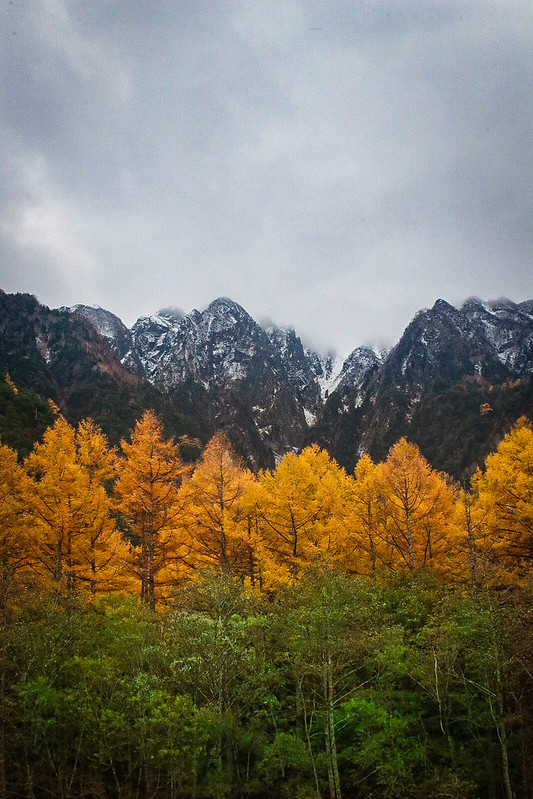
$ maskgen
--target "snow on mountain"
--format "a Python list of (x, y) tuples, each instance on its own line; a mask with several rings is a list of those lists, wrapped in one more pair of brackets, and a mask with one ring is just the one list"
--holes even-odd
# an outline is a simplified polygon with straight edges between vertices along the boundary
[(318, 384), (322, 401), (324, 401), (333, 390), (337, 387), (344, 363), (344, 360), (335, 355), (331, 355), (321, 356), (306, 348), (306, 355), (309, 360)]
[(206, 389), (212, 389), (245, 379), (248, 373), (248, 365), (255, 358), (268, 358), (269, 341), (263, 330), (240, 305), (226, 298), (220, 298), (212, 302), (202, 313), (195, 309), (180, 318), (159, 313), (139, 319), (132, 328), (133, 341), (149, 380), (159, 387), (169, 390), (189, 379), (196, 380)]
[(352, 390), (359, 391), (363, 386), (370, 372), (374, 372), (380, 368), (383, 364), (383, 358), (374, 350), (365, 346), (355, 348), (343, 364), (338, 380), (337, 387), (341, 391), (345, 386), (349, 386)]
[(461, 311), (484, 339), (494, 355), (502, 364), (514, 371), (518, 369), (520, 373), (533, 371), (533, 336), (532, 332), (533, 316), (533, 309), (530, 303), (522, 303), (518, 305), (507, 299), (503, 298), (499, 300), (485, 303), (475, 299), (468, 300), (462, 307)]
[(296, 334), (293, 328), (280, 328), (272, 326), (265, 329), (273, 350), (279, 358), (284, 369), (288, 382), (305, 411), (305, 415), (308, 425), (314, 424), (318, 412), (322, 404), (320, 381), (324, 368), (318, 355), (303, 347), (301, 340)]
[(403, 435), (427, 448), (426, 453), (432, 463), (459, 477), (469, 465), (468, 455), (484, 440), (490, 448), (486, 427), (490, 424), (480, 413), (481, 404), (486, 403), (494, 414), (494, 429), (508, 429), (519, 408), (528, 409), (530, 384), (520, 381), (533, 373), (533, 302), (517, 304), (505, 299), (489, 302), (471, 299), (458, 309), (441, 299), (432, 308), (418, 311), (394, 348), (384, 357), (366, 348), (357, 348), (344, 365), (336, 388), (328, 398), (318, 428), (318, 443), (325, 447), (348, 469), (352, 469), (362, 451), (369, 452), (374, 459), (384, 459), (390, 446)]
[(459, 309), (442, 300), (416, 314), (391, 352), (377, 352), (369, 347), (357, 347), (344, 362), (332, 355), (322, 356), (305, 347), (293, 328), (261, 327), (238, 303), (221, 296), (201, 311), (195, 309), (186, 314), (172, 307), (138, 319), (129, 331), (115, 315), (95, 306), (74, 306), (71, 311), (84, 315), (107, 340), (125, 365), (179, 402), (192, 402), (211, 427), (223, 427), (241, 453), (252, 452), (251, 461), (257, 465), (271, 464), (280, 453), (298, 448), (306, 441), (317, 440), (345, 465), (352, 467), (352, 461), (362, 449), (373, 450), (381, 457), (394, 438), (409, 433), (421, 412), (429, 386), (451, 386), (464, 379), (499, 385), (533, 372), (533, 301), (517, 304), (505, 299), (489, 302), (469, 298)]
[(114, 342), (116, 338), (124, 332), (127, 328), (117, 316), (97, 305), (89, 305), (77, 304), (66, 309), (63, 309), (83, 316), (91, 322), (99, 334), (103, 336), (111, 342)]
[[(157, 387), (178, 398), (193, 385), (200, 386), (205, 393), (204, 404), (213, 425), (233, 429), (235, 439), (244, 436), (242, 449), (254, 449), (260, 441), (271, 453), (299, 446), (307, 426), (304, 410), (308, 403), (307, 387), (293, 361), (293, 368), (288, 368), (289, 361), (281, 348), (274, 346), (266, 331), (238, 304), (222, 296), (214, 301), (203, 311), (194, 310), (181, 317), (163, 312), (137, 320), (132, 329), (134, 345), (149, 380)], [(293, 335), (291, 345), (297, 353), (299, 339)], [(311, 402), (310, 411), (316, 411), (316, 403)]]
[(111, 349), (126, 368), (138, 375), (143, 375), (144, 370), (134, 345), (131, 331), (124, 324), (119, 317), (97, 305), (77, 304), (68, 308), (59, 309), (85, 317), (91, 323), (98, 333), (108, 341)]

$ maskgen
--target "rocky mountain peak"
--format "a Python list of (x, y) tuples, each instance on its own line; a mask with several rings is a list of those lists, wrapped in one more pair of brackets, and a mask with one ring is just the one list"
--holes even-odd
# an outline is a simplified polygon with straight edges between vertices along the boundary
[(63, 308), (59, 310), (65, 310), (82, 316), (91, 322), (99, 334), (106, 338), (108, 341), (113, 342), (117, 336), (121, 336), (128, 329), (122, 322), (119, 317), (97, 305), (76, 304), (68, 308)]
[(279, 360), (284, 371), (287, 381), (302, 407), (308, 424), (313, 424), (322, 405), (320, 378), (324, 372), (324, 368), (319, 356), (304, 347), (293, 327), (283, 328), (269, 325), (265, 330), (271, 346), (272, 351)]
[(360, 346), (353, 351), (344, 362), (334, 390), (344, 397), (344, 402), (348, 401), (353, 407), (359, 407), (362, 403), (364, 397), (369, 385), (383, 367), (383, 356), (368, 346)]
[(465, 391), (464, 386), (478, 386), (481, 393), (533, 372), (533, 301), (517, 304), (505, 298), (490, 302), (471, 297), (459, 309), (442, 299), (417, 313), (394, 348), (387, 354), (365, 346), (357, 347), (343, 363), (332, 355), (322, 356), (305, 347), (293, 327), (259, 326), (240, 304), (221, 296), (200, 311), (195, 309), (186, 314), (171, 306), (139, 319), (129, 332), (116, 316), (94, 306), (77, 306), (71, 310), (84, 315), (107, 340), (126, 366), (141, 375), (176, 402), (196, 408), (210, 429), (224, 428), (238, 450), (256, 465), (267, 466), (276, 455), (314, 440), (327, 447), (341, 463), (351, 469), (358, 454), (364, 449), (376, 457), (384, 457), (388, 447), (402, 434), (416, 441), (424, 441), (423, 422), (426, 405), (449, 391)]
[(231, 336), (251, 336), (255, 338), (263, 336), (264, 332), (242, 306), (226, 297), (219, 297), (208, 305), (204, 312), (193, 312), (192, 318), (198, 328), (204, 331), (203, 335), (208, 338), (214, 334), (227, 334)]
[(343, 365), (340, 376), (340, 382), (359, 382), (368, 370), (383, 365), (383, 356), (368, 346), (359, 346), (348, 357)]
[(185, 315), (183, 311), (179, 308), (172, 306), (163, 308), (157, 312), (157, 316), (163, 319), (167, 319), (173, 326), (177, 325)]
[(212, 301), (205, 310), (209, 314), (216, 316), (221, 316), (225, 318), (237, 320), (247, 317), (251, 319), (251, 318), (244, 308), (230, 298), (225, 296), (221, 296)]
[[(505, 298), (489, 302), (470, 297), (459, 309), (442, 299), (437, 300), (432, 308), (419, 311), (405, 330), (400, 340), (380, 364), (372, 352), (359, 347), (345, 363), (338, 386), (326, 403), (319, 439), (346, 468), (352, 469), (361, 451), (368, 451), (374, 459), (384, 458), (390, 446), (403, 434), (417, 443), (431, 462), (459, 477), (470, 465), (469, 455), (482, 441), (490, 448), (488, 432), (492, 425), (504, 428), (511, 423), (503, 414), (506, 407), (527, 409), (533, 406), (530, 394), (533, 368), (533, 304), (528, 302), (518, 305)], [(480, 407), (488, 408), (495, 415), (488, 419), (480, 413)], [(516, 409), (508, 417), (516, 421)]]
[(60, 309), (83, 317), (88, 320), (99, 335), (106, 339), (112, 351), (127, 369), (138, 375), (144, 375), (144, 368), (134, 346), (131, 332), (118, 316), (96, 305), (77, 304), (68, 308)]
[[(439, 298), (434, 304), (433, 311), (452, 315), (457, 312), (457, 309), (449, 303), (443, 299)], [(422, 310), (421, 313), (425, 313)]]
[(468, 314), (476, 313), (479, 309), (485, 309), (489, 304), (477, 297), (468, 297), (462, 305), (460, 309), (462, 312), (466, 312)]

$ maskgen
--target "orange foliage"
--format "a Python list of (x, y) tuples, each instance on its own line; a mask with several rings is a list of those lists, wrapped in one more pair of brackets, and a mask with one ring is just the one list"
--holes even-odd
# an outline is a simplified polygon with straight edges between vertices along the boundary
[(348, 479), (345, 473), (319, 446), (314, 445), (304, 449), (300, 454), (288, 453), (280, 462), (274, 472), (260, 472), (256, 485), (252, 487), (249, 499), (255, 507), (257, 526), (262, 543), (260, 556), (263, 581), (270, 586), (283, 585), (298, 578), (303, 567), (326, 561), (337, 561), (341, 559), (346, 537), (346, 513), (349, 491)]
[[(148, 410), (133, 429), (130, 443), (122, 441), (123, 456), (117, 458), (100, 430), (90, 419), (80, 423), (76, 432), (60, 415), (20, 468), (13, 450), (0, 444), (0, 610), (4, 609), (22, 574), (33, 572), (57, 587), (96, 593), (139, 586), (141, 598), (152, 608), (169, 598), (177, 582), (209, 567), (269, 591), (298, 580), (307, 567), (326, 562), (375, 579), (380, 570), (409, 570), (431, 568), (443, 581), (469, 581), (474, 592), (480, 584), (515, 584), (531, 574), (533, 551), (533, 429), (523, 418), (487, 459), (485, 473), (478, 470), (472, 481), (472, 494), (461, 490), (429, 465), (416, 446), (401, 438), (390, 450), (385, 461), (375, 465), (367, 454), (361, 457), (351, 478), (317, 445), (284, 456), (275, 469), (254, 476), (239, 460), (221, 431), (212, 438), (193, 472), (182, 463), (177, 443), (164, 439), (158, 416)], [(118, 531), (108, 495), (113, 480), (113, 509), (129, 540), (128, 544)]]
[(192, 477), (182, 487), (180, 497), (186, 509), (182, 521), (186, 534), (188, 551), (187, 561), (193, 569), (213, 567), (222, 574), (254, 577), (254, 555), (251, 537), (252, 531), (244, 505), (244, 496), (248, 486), (254, 480), (251, 472), (243, 466), (235, 454), (226, 436), (221, 432), (217, 432), (206, 446), (203, 456), (194, 470)]
[(343, 561), (346, 570), (350, 573), (368, 575), (375, 579), (377, 570), (383, 563), (384, 525), (383, 527), (384, 515), (383, 500), (380, 492), (379, 467), (373, 463), (368, 455), (364, 454), (357, 463), (354, 473), (354, 479), (351, 483), (349, 513), (348, 511), (346, 545)]
[(119, 475), (114, 488), (114, 507), (128, 524), (132, 542), (127, 563), (128, 569), (140, 584), (140, 597), (153, 611), (157, 601), (165, 600), (179, 577), (179, 565), (183, 552), (183, 544), (179, 534), (183, 505), (179, 495), (180, 483), (189, 470), (182, 462), (178, 445), (172, 440), (164, 440), (160, 422), (154, 411), (147, 411), (136, 424), (131, 436), (131, 443), (120, 441), (124, 456), (120, 462)]
[(477, 471), (472, 480), (474, 496), (472, 514), (476, 522), (476, 534), (475, 541), (480, 570), (490, 582), (503, 583), (517, 583), (530, 574), (533, 555), (533, 430), (531, 425), (523, 416), (507, 436), (502, 440), (496, 452), (487, 457), (485, 472)]
[(383, 506), (383, 536), (382, 561), (393, 570), (412, 570), (429, 566), (440, 572), (447, 571), (446, 560), (454, 500), (453, 493), (442, 476), (433, 470), (415, 445), (402, 438), (390, 449), (386, 460), (379, 468), (379, 490)]
[(28, 521), (25, 511), (26, 477), (24, 472), (18, 463), (15, 451), (5, 445), (0, 444), (0, 613), (5, 613), (9, 600), (16, 588), (17, 579), (27, 567), (30, 561), (30, 551)]
[(69, 590), (108, 591), (119, 587), (119, 572), (126, 548), (110, 514), (110, 507), (104, 484), (113, 474), (114, 457), (100, 429), (90, 421), (81, 422), (78, 433), (60, 416), (45, 433), (42, 443), (38, 443), (25, 461), (25, 469), (30, 479), (27, 483), (25, 501), (31, 524), (31, 558), (33, 566), (41, 577)]

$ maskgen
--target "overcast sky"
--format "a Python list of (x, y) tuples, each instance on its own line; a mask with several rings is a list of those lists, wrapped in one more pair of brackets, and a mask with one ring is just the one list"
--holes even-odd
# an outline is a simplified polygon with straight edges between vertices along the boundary
[(345, 356), (358, 344), (393, 345), (416, 311), (441, 297), (456, 305), (473, 295), (487, 300), (506, 296), (515, 301), (533, 298), (533, 3), (529, 0), (279, 0), (0, 0), (1, 73), (0, 92), (0, 289), (29, 292), (51, 307), (79, 302), (104, 306), (129, 324), (169, 304), (190, 312), (223, 294), (242, 304), (255, 319), (293, 326), (302, 339), (322, 351), (333, 349)]

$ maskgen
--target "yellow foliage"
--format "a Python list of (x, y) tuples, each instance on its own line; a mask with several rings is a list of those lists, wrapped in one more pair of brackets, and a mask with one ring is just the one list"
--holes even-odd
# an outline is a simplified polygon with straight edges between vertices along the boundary
[(42, 577), (71, 590), (85, 590), (93, 594), (123, 587), (119, 578), (121, 559), (126, 555), (126, 547), (109, 513), (110, 506), (103, 482), (113, 475), (114, 458), (100, 429), (91, 421), (82, 422), (77, 432), (60, 416), (45, 433), (42, 442), (35, 445), (24, 465), (29, 478), (25, 497), (28, 516), (31, 520), (31, 549), (34, 568)]
[(523, 416), (507, 436), (502, 440), (496, 452), (487, 457), (484, 474), (478, 469), (472, 480), (474, 499), (473, 513), (477, 525), (476, 546), (485, 563), (486, 576), (490, 581), (500, 583), (515, 583), (531, 573), (531, 562), (533, 554), (533, 428)]
[(243, 466), (235, 454), (226, 436), (221, 432), (217, 432), (207, 445), (202, 458), (195, 468), (191, 479), (184, 483), (180, 496), (185, 508), (183, 525), (187, 538), (188, 553), (186, 559), (193, 569), (214, 568), (222, 574), (246, 576), (253, 582), (254, 578), (256, 537), (254, 527), (245, 509), (244, 498), (247, 488), (254, 478), (250, 471)]
[(411, 571), (429, 565), (438, 573), (447, 571), (447, 553), (450, 536), (454, 501), (453, 492), (442, 477), (432, 469), (417, 447), (402, 437), (389, 451), (386, 461), (379, 466), (379, 490), (383, 505), (384, 546), (382, 560), (391, 568), (400, 570), (405, 569)]
[[(441, 580), (470, 582), (474, 591), (483, 583), (505, 585), (518, 583), (530, 574), (533, 551), (533, 429), (522, 418), (472, 479), (472, 493), (467, 493), (431, 468), (416, 446), (401, 438), (390, 450), (385, 461), (375, 465), (367, 454), (362, 456), (350, 477), (317, 445), (284, 456), (275, 469), (254, 476), (237, 457), (221, 431), (212, 438), (193, 472), (182, 462), (178, 443), (164, 439), (159, 418), (148, 410), (133, 429), (130, 442), (122, 441), (122, 457), (112, 451), (100, 429), (90, 419), (81, 422), (76, 432), (60, 415), (20, 468), (13, 451), (0, 444), (0, 609), (4, 607), (22, 575), (32, 570), (56, 586), (92, 593), (139, 588), (141, 598), (153, 609), (169, 599), (177, 583), (212, 568), (241, 580), (249, 592), (275, 590), (297, 580), (308, 567), (328, 564), (374, 579), (380, 570), (413, 570), (430, 567)], [(128, 540), (117, 529), (108, 494), (113, 483), (113, 509)]]
[(0, 614), (5, 612), (11, 597), (16, 589), (17, 579), (30, 563), (30, 554), (28, 521), (25, 511), (26, 477), (24, 472), (17, 461), (17, 453), (6, 445), (0, 444)]
[(347, 475), (326, 452), (315, 445), (306, 448), (299, 454), (289, 453), (281, 460), (274, 472), (261, 472), (249, 498), (255, 508), (258, 532), (262, 541), (261, 560), (263, 579), (273, 587), (298, 579), (303, 567), (324, 562), (341, 560), (346, 538), (346, 512), (349, 494), (349, 485)]
[(146, 411), (136, 425), (131, 436), (131, 443), (120, 441), (124, 456), (119, 460), (118, 478), (114, 488), (114, 506), (128, 524), (132, 537), (132, 543), (127, 561), (128, 570), (140, 584), (140, 596), (153, 610), (157, 600), (161, 601), (167, 598), (179, 577), (179, 565), (184, 553), (180, 532), (183, 504), (178, 492), (182, 480), (189, 470), (182, 462), (178, 445), (172, 440), (164, 440), (160, 421), (154, 411)]
[(9, 374), (7, 372), (5, 376), (5, 381), (12, 391), (14, 395), (18, 395), (18, 389), (12, 380)]
[(375, 579), (377, 569), (383, 565), (384, 549), (384, 527), (383, 500), (380, 492), (379, 469), (373, 462), (368, 454), (363, 454), (356, 466), (353, 479), (350, 484), (350, 499), (347, 523), (347, 531), (343, 563), (348, 573), (368, 575)]
[(61, 415), (61, 411), (57, 405), (53, 400), (49, 398), (48, 401), (48, 406), (52, 412), (54, 416), (54, 417), (58, 417)]

